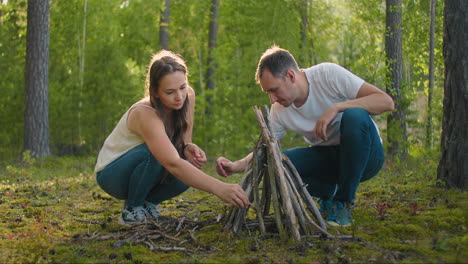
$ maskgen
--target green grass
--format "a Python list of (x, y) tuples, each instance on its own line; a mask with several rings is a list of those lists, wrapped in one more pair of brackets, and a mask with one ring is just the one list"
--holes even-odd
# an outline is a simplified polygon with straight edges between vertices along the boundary
[[(383, 169), (378, 176), (360, 185), (354, 210), (355, 224), (349, 229), (330, 229), (333, 234), (354, 235), (354, 240), (330, 240), (315, 238), (308, 238), (299, 243), (291, 241), (282, 241), (276, 236), (264, 236), (246, 231), (237, 236), (223, 231), (221, 224), (215, 222), (216, 216), (227, 210), (219, 199), (201, 191), (191, 189), (174, 200), (163, 203), (162, 207), (166, 216), (175, 218), (184, 214), (191, 219), (208, 222), (193, 232), (196, 241), (188, 239), (183, 243), (163, 239), (155, 242), (155, 246), (184, 246), (189, 252), (172, 252), (150, 251), (147, 245), (141, 243), (113, 246), (117, 239), (100, 240), (92, 237), (102, 237), (109, 234), (132, 233), (116, 224), (122, 203), (104, 193), (96, 184), (93, 173), (94, 157), (86, 158), (69, 157), (61, 158), (53, 157), (39, 162), (30, 159), (0, 168), (0, 263), (50, 263), (136, 263), (153, 262), (178, 263), (384, 263), (468, 263), (467, 194), (456, 190), (449, 190), (437, 187), (436, 172), (436, 161), (421, 158), (407, 163), (416, 165), (400, 164)], [(240, 182), (241, 174), (227, 179), (231, 182)], [(204, 170), (214, 175), (213, 163)]]

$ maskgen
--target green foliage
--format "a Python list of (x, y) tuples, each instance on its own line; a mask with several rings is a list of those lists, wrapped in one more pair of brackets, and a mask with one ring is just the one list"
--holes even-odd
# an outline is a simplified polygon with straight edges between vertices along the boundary
[(17, 151), (23, 144), (23, 129), (24, 93), (25, 83), (24, 74), (26, 45), (25, 47), (26, 31), (26, 0), (13, 0), (7, 5), (0, 5), (0, 87), (2, 99), (0, 101), (0, 160), (5, 160), (1, 157), (5, 155), (11, 157), (17, 155), (21, 152)]
[[(405, 82), (408, 88), (406, 92), (408, 103), (408, 127), (410, 131), (408, 141), (414, 144), (422, 145), (426, 137), (424, 127), (425, 129), (427, 114), (427, 103), (429, 80), (429, 49), (430, 1), (409, 1), (405, 3), (403, 13), (403, 38), (404, 68)], [(442, 50), (443, 22), (443, 3), (438, 1), (436, 5), (435, 38), (435, 66), (435, 82), (433, 94), (433, 132), (434, 142), (440, 142), (442, 113), (443, 81), (443, 70), (444, 66)]]
[[(211, 1), (171, 0), (169, 31), (170, 35), (169, 48), (186, 58), (190, 73), (189, 80), (196, 93), (197, 102), (193, 141), (203, 147), (211, 159), (221, 154), (234, 158), (243, 156), (250, 151), (259, 132), (251, 108), (270, 103), (254, 79), (255, 69), (262, 52), (274, 43), (291, 51), (304, 68), (327, 60), (341, 64), (377, 87), (384, 88), (386, 72), (384, 48), (384, 30), (385, 4), (381, 1), (330, 1), (324, 0), (220, 1), (219, 11), (217, 48), (213, 51), (215, 70), (215, 90), (206, 90), (206, 78), (208, 46), (208, 30)], [(106, 137), (129, 106), (143, 95), (146, 66), (151, 56), (158, 48), (159, 19), (163, 0), (130, 0), (126, 1), (98, 0), (51, 1), (50, 34), (49, 112), (52, 153), (60, 155), (87, 152), (96, 153)], [(3, 98), (0, 102), (0, 160), (8, 161), (21, 156), (23, 140), (24, 74), (27, 0), (11, 0), (5, 5), (0, 5), (0, 84)], [(411, 152), (425, 140), (424, 127), (426, 113), (429, 15), (428, 1), (403, 2), (404, 93), (406, 100), (399, 103), (407, 109), (409, 133), (408, 147)], [(438, 4), (436, 27), (436, 84), (434, 92), (434, 143), (439, 141), (442, 107), (443, 66), (442, 53), (442, 5)], [(386, 115), (374, 117), (382, 129), (382, 137), (386, 138)], [(303, 144), (301, 138), (289, 134), (284, 146)], [(308, 14), (309, 27), (305, 29), (306, 37), (305, 43), (301, 38), (303, 32), (301, 15)]]
[[(343, 262), (358, 263), (362, 262), (387, 263), (459, 263), (465, 261), (467, 249), (466, 220), (467, 193), (439, 188), (436, 181), (437, 156), (423, 155), (403, 164), (391, 165), (384, 169), (374, 178), (361, 184), (357, 194), (356, 206), (354, 213), (355, 224), (349, 229), (328, 229), (334, 234), (354, 236), (355, 240), (326, 240), (318, 238), (304, 238), (303, 242), (282, 241), (276, 236), (262, 236), (253, 230), (244, 232), (237, 236), (222, 231), (221, 224), (204, 225), (193, 232), (196, 241), (175, 242), (167, 238), (154, 242), (157, 247), (172, 242), (193, 251), (189, 253), (150, 251), (144, 243), (129, 244), (119, 247), (113, 246), (115, 239), (90, 239), (94, 236), (100, 237), (128, 231), (117, 224), (122, 202), (108, 196), (97, 186), (93, 172), (94, 157), (70, 158), (49, 158), (34, 162), (27, 166), (10, 164), (7, 168), (0, 168), (0, 227), (3, 231), (0, 235), (0, 262), (77, 262), (81, 263), (112, 262), (143, 262), (194, 263), (264, 263)], [(218, 214), (224, 213), (226, 209), (219, 199), (198, 190), (190, 189), (182, 195), (161, 205), (164, 216), (176, 217), (184, 215), (197, 221), (213, 220)], [(241, 175), (235, 175), (227, 181), (239, 182)], [(213, 163), (206, 170), (209, 174), (214, 172)]]
[[(294, 53), (299, 50), (300, 21), (298, 17), (297, 9), (293, 7), (292, 2), (277, 1), (221, 1), (219, 20), (220, 25), (218, 41), (218, 47), (215, 52), (215, 62), (217, 66), (215, 78), (216, 88), (213, 92), (211, 105), (204, 104), (200, 109), (209, 109), (211, 116), (203, 118), (201, 127), (199, 122), (194, 133), (196, 140), (203, 139), (207, 151), (213, 155), (243, 156), (252, 150), (254, 139), (259, 135), (252, 109), (254, 105), (268, 104), (268, 97), (262, 93), (260, 88), (255, 82), (255, 71), (258, 60), (263, 52), (274, 43), (290, 50)], [(293, 18), (288, 21), (282, 20), (283, 17)], [(205, 93), (212, 92), (204, 90)]]
[[(51, 132), (54, 143), (57, 148), (68, 145), (76, 145), (89, 144), (95, 149), (99, 147), (118, 119), (133, 102), (143, 95), (143, 87), (137, 83), (143, 83), (144, 66), (137, 66), (135, 59), (123, 52), (131, 45), (135, 45), (135, 41), (126, 42), (121, 39), (127, 39), (125, 26), (121, 25), (118, 19), (123, 10), (116, 1), (88, 1), (86, 12), (84, 14), (84, 1), (75, 2), (75, 5), (58, 1), (52, 8), (52, 19), (57, 15), (57, 24), (51, 23), (52, 31), (58, 34), (51, 36), (51, 53), (55, 52), (59, 53), (64, 52), (68, 53), (61, 56), (51, 56), (51, 76), (50, 80), (51, 114)], [(80, 58), (84, 58), (84, 73), (80, 72)], [(84, 20), (86, 17), (86, 35), (83, 35)], [(65, 40), (63, 41), (52, 41), (56, 38)], [(74, 14), (74, 19), (69, 18), (70, 14)], [(137, 5), (137, 2), (127, 8)], [(122, 19), (124, 23), (128, 20)]]

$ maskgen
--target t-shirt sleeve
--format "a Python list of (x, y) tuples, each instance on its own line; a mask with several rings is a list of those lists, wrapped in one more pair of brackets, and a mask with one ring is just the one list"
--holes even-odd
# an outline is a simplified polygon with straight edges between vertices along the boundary
[(329, 77), (334, 85), (335, 92), (341, 96), (345, 99), (349, 100), (351, 99), (355, 99), (360, 88), (365, 81), (359, 77), (348, 70), (336, 64), (330, 63), (329, 68)]
[(273, 135), (274, 136), (279, 140), (285, 135), (286, 131), (286, 130), (279, 120), (279, 116), (276, 110), (275, 109), (275, 105), (274, 103), (271, 107), (270, 114), (270, 125)]

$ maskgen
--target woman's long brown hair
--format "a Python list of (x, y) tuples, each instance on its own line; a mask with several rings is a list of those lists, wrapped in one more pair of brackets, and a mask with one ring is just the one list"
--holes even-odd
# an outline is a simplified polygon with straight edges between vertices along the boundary
[[(188, 124), (186, 119), (189, 101), (188, 95), (181, 109), (172, 111), (172, 119), (169, 119), (169, 117), (164, 110), (164, 106), (156, 95), (159, 88), (160, 80), (166, 75), (178, 71), (183, 72), (187, 77), (188, 73), (188, 70), (184, 61), (180, 56), (170, 51), (162, 50), (154, 54), (148, 67), (146, 78), (146, 84), (145, 95), (149, 96), (151, 105), (164, 122), (166, 133), (169, 138), (181, 157), (184, 156), (183, 151), (184, 141), (183, 137), (188, 127)], [(168, 120), (172, 120), (172, 132), (169, 128)]]

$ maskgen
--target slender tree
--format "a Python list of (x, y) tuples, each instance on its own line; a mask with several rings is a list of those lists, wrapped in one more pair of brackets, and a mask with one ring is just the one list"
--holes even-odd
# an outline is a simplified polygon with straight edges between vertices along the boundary
[(80, 145), (82, 141), (81, 119), (83, 103), (82, 100), (83, 94), (84, 78), (85, 68), (86, 46), (86, 40), (87, 18), (87, 10), (88, 0), (84, 0), (83, 15), (83, 23), (82, 36), (79, 48), (79, 86), (78, 109), (77, 113), (78, 121), (78, 141)]
[(401, 0), (386, 0), (386, 28), (385, 47), (388, 65), (387, 88), (387, 92), (391, 95), (395, 102), (396, 111), (389, 114), (387, 119), (388, 135), (388, 152), (391, 157), (394, 157), (398, 155), (404, 155), (407, 153), (406, 146), (407, 137), (406, 130), (406, 115), (402, 105), (404, 98), (404, 94), (402, 91), (402, 9)]
[(429, 52), (429, 75), (428, 98), (428, 109), (426, 125), (426, 147), (432, 148), (433, 144), (433, 130), (432, 132), (433, 126), (433, 115), (432, 104), (434, 85), (434, 45), (435, 23), (435, 16), (436, 0), (431, 0), (430, 7), (430, 29)]
[(445, 62), (444, 97), (443, 118), (441, 144), (441, 148), (442, 154), (438, 169), (438, 178), (447, 184), (448, 187), (467, 190), (468, 184), (468, 40), (468, 1), (464, 0), (445, 0), (444, 17), (444, 41), (443, 50)]
[(211, 17), (209, 25), (208, 51), (207, 66), (208, 66), (207, 73), (207, 92), (206, 103), (207, 107), (206, 110), (206, 114), (210, 115), (212, 106), (211, 100), (211, 96), (215, 88), (214, 76), (216, 67), (214, 58), (214, 54), (217, 44), (218, 22), (218, 18), (219, 0), (212, 0), (211, 13)]
[(169, 27), (170, 7), (170, 0), (164, 0), (164, 9), (162, 12), (160, 20), (159, 42), (161, 48), (164, 49), (168, 50), (169, 48)]
[(298, 4), (298, 7), (301, 18), (302, 23), (301, 24), (301, 45), (300, 64), (301, 66), (306, 67), (310, 64), (310, 52), (311, 46), (310, 44), (308, 34), (309, 36), (309, 10), (310, 0), (300, 0)]
[(32, 157), (44, 157), (50, 155), (49, 142), (48, 96), (48, 84), (49, 38), (49, 21), (50, 11), (49, 0), (29, 0), (27, 11), (27, 31), (26, 64), (26, 83), (24, 124), (24, 150), (29, 150)]

